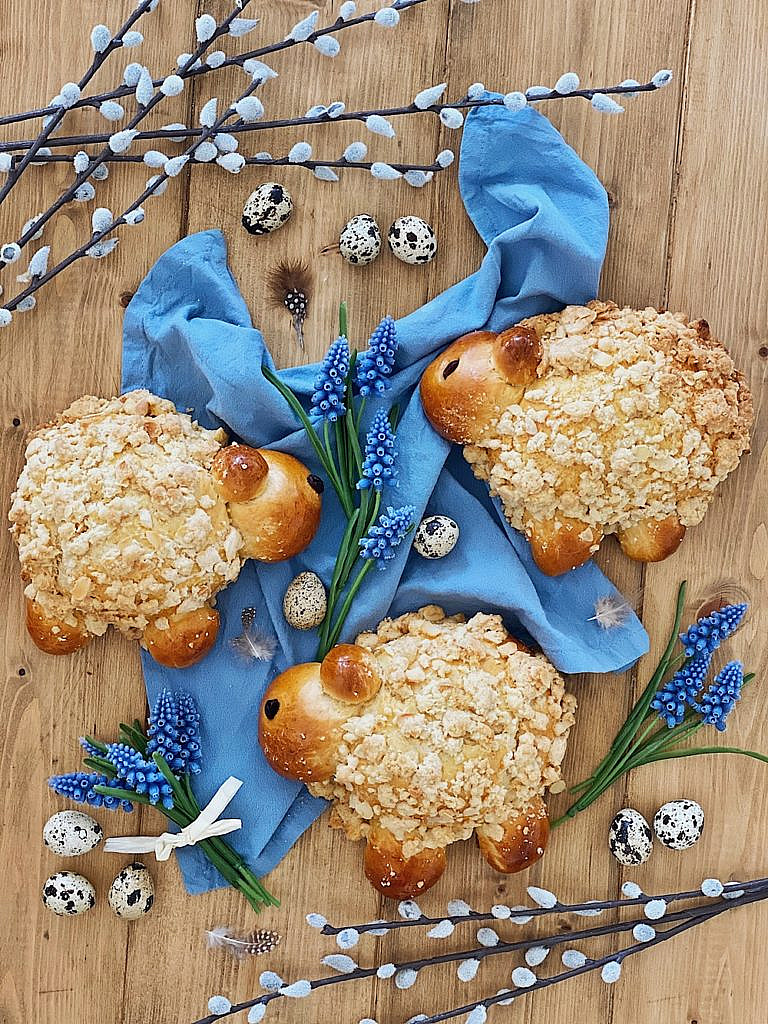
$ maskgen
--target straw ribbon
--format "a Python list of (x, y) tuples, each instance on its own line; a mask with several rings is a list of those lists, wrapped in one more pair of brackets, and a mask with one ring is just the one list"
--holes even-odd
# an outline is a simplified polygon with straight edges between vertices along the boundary
[(203, 840), (227, 834), (242, 828), (242, 821), (238, 818), (220, 819), (219, 816), (231, 801), (243, 783), (231, 775), (221, 786), (196, 819), (176, 833), (166, 832), (159, 836), (133, 836), (109, 838), (104, 846), (105, 851), (119, 853), (154, 853), (157, 861), (167, 861), (175, 849), (192, 846)]

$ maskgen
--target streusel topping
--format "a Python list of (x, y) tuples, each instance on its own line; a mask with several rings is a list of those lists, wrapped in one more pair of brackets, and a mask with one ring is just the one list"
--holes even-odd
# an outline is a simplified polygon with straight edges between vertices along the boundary
[(477, 614), (467, 622), (462, 616), (449, 617), (434, 605), (396, 619), (382, 621), (375, 633), (361, 633), (356, 642), (374, 655), (384, 682), (377, 696), (347, 721), (335, 776), (330, 782), (310, 785), (312, 792), (335, 802), (332, 821), (354, 839), (365, 837), (374, 819), (402, 842), (405, 857), (469, 837), (478, 825), (499, 841), (504, 823), (513, 819), (560, 776), (560, 768), (576, 706), (575, 698), (565, 692), (563, 679), (543, 656), (534, 656), (520, 649), (507, 633), (498, 615)]
[(663, 519), (675, 513), (684, 527), (700, 523), (716, 487), (735, 467), (748, 446), (753, 407), (748, 389), (722, 344), (711, 338), (705, 321), (689, 323), (682, 315), (652, 310), (619, 309), (614, 303), (594, 302), (522, 321), (540, 336), (543, 352), (536, 383), (528, 387), (521, 402), (506, 409), (479, 443), (465, 447), (465, 455), (477, 476), (489, 482), (492, 493), (501, 497), (509, 523), (525, 532), (535, 520), (575, 519), (609, 534), (647, 519)]
[(210, 468), (224, 438), (223, 432), (203, 429), (169, 402), (140, 389), (113, 399), (83, 397), (32, 437), (26, 451), (26, 461), (13, 496), (9, 517), (18, 547), (26, 596), (40, 604), (46, 614), (66, 622), (83, 622), (90, 633), (102, 634), (110, 624), (133, 634), (155, 619), (162, 629), (164, 613), (198, 609), (239, 574), (242, 539), (229, 522), (225, 504), (214, 489)]

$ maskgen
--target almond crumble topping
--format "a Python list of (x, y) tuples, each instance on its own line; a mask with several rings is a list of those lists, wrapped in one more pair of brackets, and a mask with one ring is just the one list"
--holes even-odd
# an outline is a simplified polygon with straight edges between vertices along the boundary
[(374, 820), (402, 842), (405, 857), (469, 837), (478, 825), (499, 841), (503, 828), (558, 779), (576, 706), (575, 698), (565, 692), (563, 679), (545, 658), (522, 651), (507, 633), (498, 615), (477, 614), (467, 622), (462, 616), (447, 617), (436, 605), (382, 622), (375, 633), (362, 633), (355, 642), (374, 655), (384, 682), (377, 696), (346, 722), (334, 779), (308, 787), (315, 794), (334, 801), (331, 823), (353, 839), (366, 837)]
[(588, 528), (599, 527), (605, 535), (649, 519), (660, 520), (675, 513), (684, 527), (699, 524), (718, 484), (738, 465), (739, 457), (748, 450), (753, 404), (744, 380), (721, 343), (710, 337), (705, 321), (688, 322), (681, 314), (617, 307), (614, 303), (595, 301), (585, 306), (570, 306), (559, 313), (534, 317), (522, 322), (540, 336), (543, 352), (536, 382), (528, 387), (520, 403), (503, 410), (481, 441), (463, 449), (477, 477), (489, 481), (491, 493), (500, 497), (511, 526), (529, 533), (532, 520), (574, 519), (586, 525), (583, 539), (599, 542), (600, 534)]
[(110, 624), (134, 636), (155, 619), (162, 628), (164, 613), (185, 612), (200, 608), (239, 573), (241, 536), (230, 524), (225, 504), (215, 491), (209, 468), (225, 437), (222, 431), (205, 430), (170, 402), (139, 389), (114, 399), (83, 397), (31, 438), (10, 510), (11, 529), (18, 546), (26, 597), (38, 602), (48, 616), (70, 623), (83, 622), (89, 632), (100, 636)]

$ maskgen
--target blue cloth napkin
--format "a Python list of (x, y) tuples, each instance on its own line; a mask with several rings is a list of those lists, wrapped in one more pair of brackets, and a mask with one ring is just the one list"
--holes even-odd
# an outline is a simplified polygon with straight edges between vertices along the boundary
[[(403, 413), (397, 435), (400, 489), (385, 495), (388, 504), (414, 504), (417, 514), (446, 512), (460, 524), (461, 538), (451, 555), (437, 562), (425, 562), (404, 543), (385, 570), (368, 576), (341, 638), (349, 640), (384, 617), (436, 602), (452, 612), (496, 611), (512, 630), (534, 639), (563, 672), (617, 672), (648, 650), (648, 638), (636, 617), (608, 633), (591, 621), (596, 598), (616, 592), (593, 563), (554, 580), (538, 572), (525, 539), (510, 529), (482, 483), (475, 480), (460, 454), (434, 432), (425, 418), (415, 386), (429, 361), (452, 339), (477, 328), (501, 329), (527, 316), (591, 299), (596, 294), (608, 229), (607, 196), (596, 178), (544, 117), (529, 109), (514, 115), (496, 106), (472, 112), (463, 133), (459, 179), (466, 210), (489, 249), (478, 271), (396, 323), (401, 347), (386, 404), (399, 403)], [(264, 687), (280, 670), (313, 657), (317, 636), (289, 629), (282, 615), (282, 595), (293, 576), (308, 568), (329, 580), (344, 523), (331, 486), (325, 489), (322, 526), (310, 547), (291, 562), (269, 565), (248, 562), (236, 583), (218, 596), (222, 625), (218, 642), (208, 658), (186, 670), (164, 669), (143, 653), (143, 666), (150, 702), (162, 686), (191, 691), (201, 707), (204, 771), (195, 782), (199, 797), (207, 800), (230, 773), (246, 782), (226, 813), (243, 818), (243, 828), (231, 840), (259, 875), (271, 870), (327, 805), (271, 771), (256, 742), (259, 706)], [(227, 266), (225, 240), (219, 231), (205, 231), (178, 242), (155, 264), (127, 309), (124, 328), (123, 389), (145, 387), (192, 411), (203, 426), (224, 426), (232, 436), (255, 446), (275, 446), (299, 456), (316, 474), (322, 472), (288, 405), (261, 375), (261, 361), (274, 365)], [(257, 626), (278, 640), (272, 663), (244, 663), (229, 643), (240, 631), (240, 613), (248, 605), (258, 609)], [(179, 857), (189, 891), (203, 891), (223, 883), (198, 850), (186, 850)], [(306, 399), (312, 393), (316, 366), (302, 366), (280, 372), (283, 380)], [(387, 310), (369, 310), (371, 330)], [(353, 310), (353, 323), (361, 323), (361, 311)]]

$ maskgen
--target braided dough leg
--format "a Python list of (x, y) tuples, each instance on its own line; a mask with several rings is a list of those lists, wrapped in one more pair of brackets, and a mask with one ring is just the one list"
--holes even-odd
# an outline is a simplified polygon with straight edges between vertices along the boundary
[(552, 521), (533, 521), (525, 531), (530, 541), (533, 556), (539, 568), (546, 574), (551, 576), (560, 575), (585, 563), (591, 556), (602, 538), (602, 531), (598, 528), (573, 519), (561, 519), (556, 523)]
[(549, 824), (546, 807), (542, 799), (538, 798), (524, 812), (507, 823), (504, 827), (504, 834), (500, 840), (491, 839), (482, 829), (477, 829), (476, 833), (481, 852), (491, 867), (502, 873), (514, 873), (524, 870), (541, 858), (547, 845), (549, 833)]
[(209, 605), (187, 613), (168, 616), (168, 628), (160, 629), (153, 622), (144, 630), (143, 639), (148, 651), (158, 663), (171, 668), (185, 668), (202, 659), (214, 645), (219, 627), (219, 613)]
[(409, 858), (404, 857), (401, 844), (390, 832), (376, 827), (368, 837), (364, 861), (364, 867), (366, 876), (375, 889), (388, 898), (400, 900), (412, 898), (428, 890), (439, 880), (445, 870), (446, 858), (444, 849), (427, 849)]

